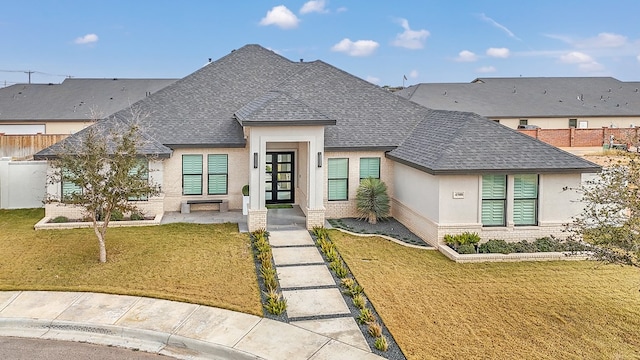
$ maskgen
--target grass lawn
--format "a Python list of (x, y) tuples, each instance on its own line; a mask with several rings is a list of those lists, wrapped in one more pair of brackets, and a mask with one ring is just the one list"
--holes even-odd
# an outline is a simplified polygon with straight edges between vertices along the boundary
[(56, 230), (33, 231), (33, 225), (44, 216), (44, 209), (28, 209), (24, 210), (0, 210), (0, 290), (51, 290), (100, 292), (153, 297), (208, 305), (262, 316), (260, 297), (248, 235), (238, 233), (237, 224), (170, 224), (158, 226), (122, 228), (110, 228), (107, 232), (107, 264), (98, 263), (98, 241), (92, 229)]
[(640, 358), (640, 277), (637, 269), (584, 261), (459, 264), (450, 261), (438, 252), (407, 248), (376, 237), (364, 238), (347, 235), (332, 229), (330, 235), (340, 252), (392, 334), (409, 359), (623, 359)]

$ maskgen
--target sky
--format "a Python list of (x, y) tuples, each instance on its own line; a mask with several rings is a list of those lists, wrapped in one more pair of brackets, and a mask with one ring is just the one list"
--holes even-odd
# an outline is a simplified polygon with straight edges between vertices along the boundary
[(215, 60), (246, 44), (258, 44), (294, 61), (321, 60), (380, 86), (407, 86), (418, 83), (470, 82), (479, 77), (510, 77), (611, 76), (624, 81), (640, 81), (640, 27), (636, 18), (640, 12), (640, 0), (403, 0), (322, 0), (300, 1), (240, 0), (230, 1), (208, 0), (82, 0), (0, 1), (0, 87), (28, 81), (31, 70), (31, 83), (61, 83), (66, 77), (89, 78), (181, 78), (199, 69), (211, 58)]

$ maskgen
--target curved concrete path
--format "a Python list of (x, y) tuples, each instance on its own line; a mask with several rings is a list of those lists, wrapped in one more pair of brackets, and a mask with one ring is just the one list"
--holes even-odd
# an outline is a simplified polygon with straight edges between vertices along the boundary
[(382, 358), (372, 353), (297, 326), (260, 317), (217, 308), (185, 303), (132, 296), (70, 292), (20, 291), (0, 291), (0, 336), (10, 336), (75, 341), (122, 347), (166, 355), (180, 359), (307, 359), (312, 360), (335, 359), (354, 359), (373, 360)]

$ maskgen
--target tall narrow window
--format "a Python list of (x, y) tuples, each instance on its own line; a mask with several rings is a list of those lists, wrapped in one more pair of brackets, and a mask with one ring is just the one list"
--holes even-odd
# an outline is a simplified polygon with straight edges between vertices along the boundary
[(534, 174), (532, 175), (529, 174), (525, 175), (514, 175), (514, 191), (513, 214), (513, 220), (515, 225), (537, 225), (538, 195), (538, 176)]
[(484, 175), (482, 178), (482, 222), (483, 226), (505, 226), (506, 218), (506, 197), (507, 179), (506, 175)]
[[(129, 171), (130, 175), (135, 175), (140, 174), (140, 179), (148, 183), (149, 177), (149, 169), (148, 160), (141, 158), (133, 168)], [(143, 201), (148, 200), (148, 194), (141, 194), (138, 196), (133, 196), (128, 198), (128, 200), (133, 201)]]
[(225, 154), (210, 154), (208, 157), (208, 194), (213, 195), (218, 195), (227, 194), (228, 190), (228, 156)]
[(202, 195), (202, 168), (203, 162), (202, 155), (182, 155), (182, 175), (183, 195)]
[(82, 188), (73, 182), (74, 177), (68, 170), (64, 169), (62, 171), (61, 187), (62, 197), (62, 202), (69, 201), (72, 195), (77, 194), (82, 194)]
[(328, 200), (348, 200), (348, 158), (334, 158), (332, 159), (328, 159)]
[(370, 177), (380, 179), (380, 158), (376, 157), (377, 158), (360, 158), (360, 180)]

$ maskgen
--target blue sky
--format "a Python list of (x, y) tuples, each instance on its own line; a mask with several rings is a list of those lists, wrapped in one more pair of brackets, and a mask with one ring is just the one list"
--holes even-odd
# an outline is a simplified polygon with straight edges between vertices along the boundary
[(87, 78), (178, 78), (186, 76), (205, 64), (208, 58), (217, 59), (246, 44), (259, 44), (295, 61), (319, 59), (376, 84), (396, 86), (427, 82), (469, 82), (478, 77), (549, 76), (612, 76), (625, 81), (640, 81), (640, 28), (637, 17), (640, 12), (640, 1), (634, 0), (532, 0), (528, 1), (498, 0), (424, 0), (388, 1), (384, 0), (244, 1), (185, 0), (35, 1), (2, 1), (0, 16), (0, 86), (27, 82), (28, 78), (24, 71), (33, 70), (32, 83), (59, 83), (67, 76)]

